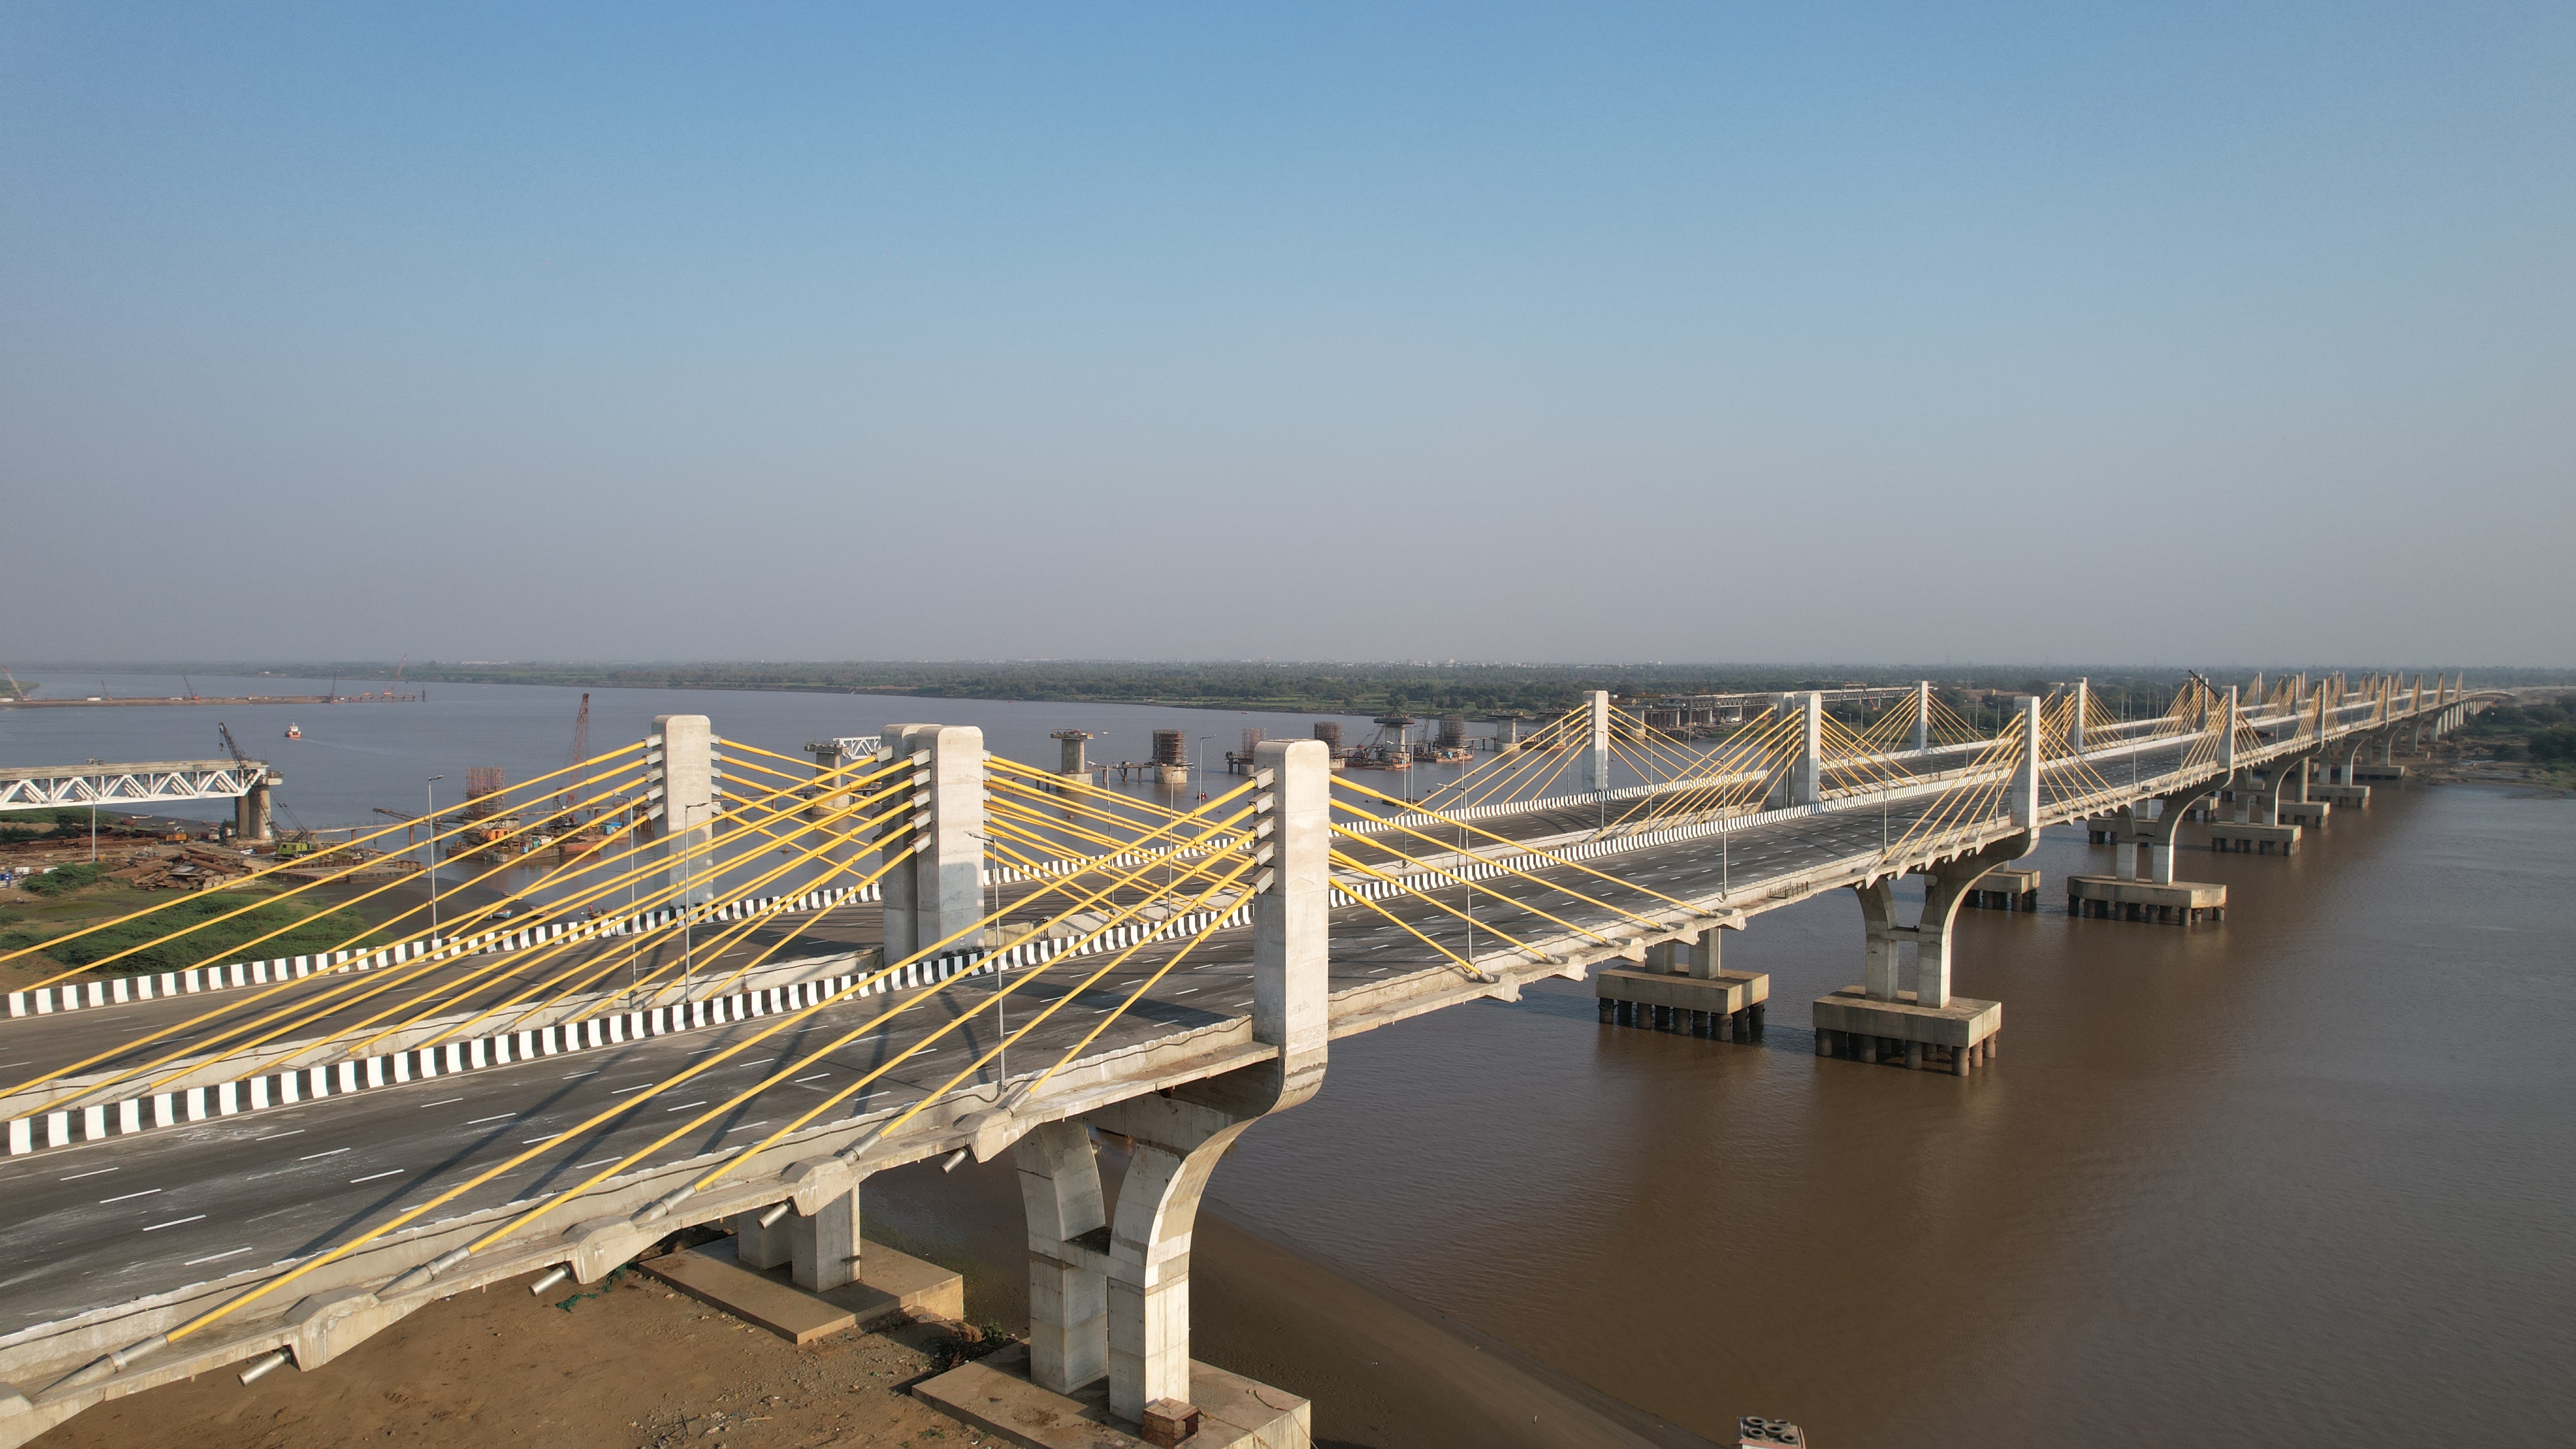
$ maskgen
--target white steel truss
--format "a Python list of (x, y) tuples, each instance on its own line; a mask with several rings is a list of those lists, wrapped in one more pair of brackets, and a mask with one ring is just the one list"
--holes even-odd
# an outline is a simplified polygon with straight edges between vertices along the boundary
[(199, 761), (93, 764), (76, 766), (0, 768), (0, 810), (100, 804), (131, 805), (241, 797), (257, 786), (279, 784), (279, 779), (265, 761)]

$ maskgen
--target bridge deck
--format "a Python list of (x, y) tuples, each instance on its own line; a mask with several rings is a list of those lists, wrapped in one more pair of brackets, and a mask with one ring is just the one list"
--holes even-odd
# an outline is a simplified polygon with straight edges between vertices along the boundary
[[(1, 1277), (0, 1378), (126, 1342), (171, 1310), (134, 1306), (152, 1294), (239, 1275), (216, 1292), (227, 1294), (533, 1144), (546, 1150), (523, 1168), (445, 1207), (441, 1222), (479, 1221), (573, 1185), (579, 1173), (653, 1144), (676, 1118), (717, 1101), (921, 992), (838, 1002), (616, 1124), (547, 1142), (607, 1105), (777, 1024), (757, 1018), (16, 1158), (0, 1169), (0, 1226), (15, 1251)], [(1594, 864), (1618, 882), (1566, 867), (1494, 878), (1475, 894), (1475, 962), (1509, 987), (1633, 950), (1641, 930), (1627, 912), (1668, 921), (1774, 908), (1857, 879), (1942, 800), (1927, 790), (1843, 799), (1822, 812), (1745, 824), (1714, 837), (1636, 844)], [(1064, 1007), (1010, 1052), (1009, 1076), (1022, 1080), (1055, 1061), (1182, 946), (1168, 941), (1142, 948), (1088, 991), (1075, 989), (1107, 956), (1062, 956), (1045, 968), (954, 981), (927, 1007), (878, 1026), (648, 1157), (638, 1170), (555, 1214), (526, 1252), (595, 1211), (628, 1211), (736, 1145), (775, 1129), (845, 1082), (943, 1027), (1001, 986), (1015, 987), (1004, 1026), (1056, 1001)], [(1239, 927), (1203, 937), (1187, 961), (1105, 1032), (1035, 1105), (1072, 1111), (1261, 1060), (1269, 1051), (1250, 1040), (1251, 931)], [(1336, 1036), (1493, 994), (1373, 908), (1343, 903), (1335, 909), (1330, 975)], [(934, 1092), (994, 1041), (995, 1022), (971, 1020), (779, 1149), (715, 1201), (776, 1201), (770, 1163), (820, 1155)], [(186, 998), (0, 1024), (0, 1057), (58, 1061), (206, 1004)], [(972, 1100), (924, 1114), (900, 1139), (880, 1142), (863, 1161), (872, 1169), (952, 1151), (973, 1139), (955, 1119)], [(426, 1222), (309, 1284), (373, 1281), (456, 1240)], [(1478, 820), (1477, 824), (1525, 843), (1583, 835), (1619, 808), (1585, 804)], [(1465, 956), (1467, 926), (1416, 895), (1396, 895), (1377, 906)], [(2124, 746), (2117, 763), (2148, 787), (2185, 763), (2194, 738)], [(873, 943), (875, 910), (843, 908), (801, 938), (824, 953)], [(2102, 803), (2063, 761), (2043, 773), (2043, 818), (2061, 819)], [(2010, 821), (1989, 817), (1947, 850), (2014, 833)], [(1535, 961), (1490, 936), (1517, 935), (1556, 959)], [(1567, 882), (1607, 903), (1588, 906), (1548, 887)], [(479, 1272), (519, 1271), (499, 1248)], [(118, 1320), (90, 1328), (49, 1329), (86, 1315)], [(999, 1070), (972, 1074), (989, 1103)], [(1538, 915), (1538, 908), (1597, 935), (1568, 931)], [(315, 978), (292, 989), (308, 993), (343, 978)]]

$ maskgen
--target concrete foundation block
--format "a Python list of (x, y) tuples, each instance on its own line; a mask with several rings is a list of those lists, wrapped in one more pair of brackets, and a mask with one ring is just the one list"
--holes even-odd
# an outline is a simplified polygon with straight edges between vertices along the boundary
[[(1053, 1394), (1029, 1383), (1026, 1348), (1015, 1346), (915, 1385), (914, 1396), (952, 1417), (1025, 1449), (1129, 1449), (1146, 1444), (1133, 1424), (1113, 1420), (1109, 1414), (1105, 1378), (1071, 1395)], [(1188, 1403), (1200, 1413), (1199, 1431), (1183, 1442), (1191, 1449), (1312, 1449), (1311, 1408), (1306, 1399), (1193, 1359)]]
[(1956, 1075), (1967, 1075), (1967, 1065), (1983, 1058), (1990, 1059), (1991, 1042), (2001, 1029), (2001, 1003), (1954, 996), (1946, 1006), (1930, 1008), (1917, 1005), (1912, 992), (1900, 992), (1894, 1001), (1873, 999), (1857, 984), (1815, 1000), (1812, 1009), (1820, 1056), (1846, 1056), (1869, 1064), (1899, 1057), (1916, 1070), (1940, 1064)]
[(2224, 919), (2228, 888), (2222, 884), (2187, 882), (2155, 883), (2108, 876), (2081, 875), (2068, 877), (2068, 911), (2071, 916), (2183, 925)]
[(2295, 824), (2273, 825), (2225, 821), (2213, 823), (2208, 830), (2212, 850), (2221, 852), (2289, 855), (2296, 852), (2302, 837), (2302, 827)]

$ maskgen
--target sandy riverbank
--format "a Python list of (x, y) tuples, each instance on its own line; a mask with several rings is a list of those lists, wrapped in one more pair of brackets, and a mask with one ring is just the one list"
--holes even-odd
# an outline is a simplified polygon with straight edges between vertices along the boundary
[[(46, 1449), (332, 1449), (357, 1442), (453, 1449), (519, 1442), (578, 1449), (796, 1449), (980, 1444), (979, 1437), (907, 1395), (948, 1330), (934, 1324), (792, 1346), (628, 1273), (601, 1292), (562, 1287), (537, 1300), (512, 1283), (434, 1304), (316, 1373), (278, 1372), (247, 1388), (221, 1373), (108, 1404), (77, 1417), (36, 1441)], [(1706, 1444), (1423, 1307), (1372, 1290), (1309, 1254), (1209, 1210), (1199, 1219), (1193, 1277), (1197, 1354), (1313, 1399), (1318, 1444), (1345, 1449), (1675, 1449)], [(1024, 1275), (1000, 1269), (1019, 1211), (1005, 1165), (943, 1178), (914, 1168), (881, 1196), (946, 1208), (933, 1232), (899, 1235), (970, 1275), (970, 1316), (1024, 1328)]]

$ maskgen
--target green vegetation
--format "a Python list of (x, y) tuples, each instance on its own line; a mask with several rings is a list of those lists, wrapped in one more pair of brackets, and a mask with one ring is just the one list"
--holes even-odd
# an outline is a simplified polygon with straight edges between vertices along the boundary
[(2502, 705), (2472, 715), (2450, 738), (2465, 749), (2482, 749), (2501, 762), (2527, 759), (2544, 764), (2576, 763), (2576, 695)]
[(1778, 692), (1817, 688), (1900, 687), (1929, 676), (1956, 709), (1988, 693), (2043, 692), (2079, 676), (2090, 677), (2104, 707), (2115, 713), (2159, 712), (2186, 678), (2181, 670), (2140, 671), (2116, 666), (2068, 665), (2040, 674), (2026, 668), (1808, 665), (1227, 662), (1038, 661), (894, 662), (414, 665), (405, 680), (535, 684), (595, 688), (732, 689), (877, 694), (927, 697), (1151, 704), (1229, 709), (1374, 714), (1391, 709), (1418, 714), (1518, 712), (1544, 717), (1572, 708), (1586, 691), (1604, 688), (1629, 701), (1674, 694)]
[(42, 897), (62, 896), (93, 884), (105, 876), (105, 869), (98, 864), (83, 862), (58, 866), (47, 872), (29, 877), (21, 886), (24, 891)]
[[(271, 901), (230, 920), (186, 929), (191, 923), (211, 921), (258, 899), (238, 890), (209, 892), (173, 902), (165, 895), (133, 892), (143, 903), (163, 907), (151, 915), (53, 946), (14, 965), (46, 972), (83, 967), (176, 930), (182, 933), (113, 963), (112, 972), (141, 974), (182, 969), (209, 960), (228, 961), (246, 954), (265, 959), (340, 948), (361, 937), (359, 944), (375, 944), (366, 921), (350, 911), (315, 914), (294, 903)], [(97, 909), (84, 910), (79, 919), (39, 907), (23, 913), (0, 936), (0, 953), (40, 945), (101, 917)], [(248, 943), (283, 927), (285, 933), (252, 946)], [(124, 905), (102, 899), (97, 905)]]

